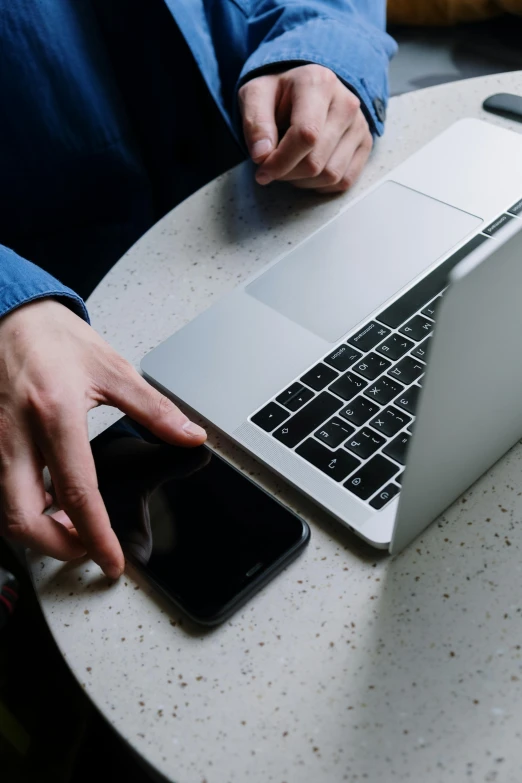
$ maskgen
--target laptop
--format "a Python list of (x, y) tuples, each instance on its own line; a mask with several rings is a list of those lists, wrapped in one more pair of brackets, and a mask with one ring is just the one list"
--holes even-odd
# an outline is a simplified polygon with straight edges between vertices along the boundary
[(167, 339), (142, 360), (142, 373), (152, 384), (206, 419), (372, 545), (396, 553), (413, 540), (472, 483), (522, 437), (522, 136), (486, 122), (468, 119), (456, 123), (347, 206), (344, 211)]

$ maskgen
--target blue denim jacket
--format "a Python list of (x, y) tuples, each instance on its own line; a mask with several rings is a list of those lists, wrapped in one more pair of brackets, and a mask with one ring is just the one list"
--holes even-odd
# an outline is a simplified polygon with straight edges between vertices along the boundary
[[(373, 133), (381, 135), (388, 95), (387, 70), (396, 45), (385, 32), (385, 0), (154, 0), (171, 23), (142, 34), (153, 0), (47, 0), (37, 3), (32, 0), (0, 0), (0, 102), (3, 116), (0, 131), (0, 316), (28, 301), (47, 296), (59, 297), (85, 319), (89, 316), (80, 296), (49, 273), (73, 264), (95, 266), (107, 251), (112, 263), (166, 210), (205, 181), (213, 173), (183, 170), (183, 138), (173, 154), (161, 146), (182, 127), (204, 147), (209, 145), (196, 115), (184, 112), (183, 105), (196, 88), (191, 82), (202, 76), (237, 155), (243, 143), (236, 98), (239, 85), (275, 64), (317, 63), (330, 68), (359, 96)], [(169, 70), (161, 62), (141, 92), (132, 47), (148, 44), (149, 59), (154, 59), (157, 40), (165, 37), (165, 51), (175, 50), (172, 82), (161, 83), (161, 74)], [(174, 168), (182, 186), (170, 191), (162, 207), (156, 210), (158, 185), (151, 171), (155, 164), (158, 171)], [(150, 135), (147, 152), (138, 142), (132, 119), (132, 109)], [(126, 61), (114, 57), (124, 47), (122, 33), (134, 18), (134, 30), (127, 30), (129, 55)], [(170, 115), (155, 117), (159, 105), (167, 112), (172, 104)], [(194, 63), (195, 74), (185, 67), (187, 55)], [(157, 104), (150, 103), (149, 94), (156, 92)], [(62, 266), (52, 266), (60, 257)]]

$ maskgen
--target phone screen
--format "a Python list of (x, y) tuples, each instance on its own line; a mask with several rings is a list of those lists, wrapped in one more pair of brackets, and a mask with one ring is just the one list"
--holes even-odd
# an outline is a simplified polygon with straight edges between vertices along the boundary
[(309, 528), (304, 522), (222, 459), (203, 446), (192, 449), (171, 446), (125, 416), (92, 441), (91, 445), (95, 461), (99, 485), (113, 528), (127, 557), (142, 570), (190, 616), (200, 622), (211, 624), (224, 620), (257, 589), (296, 556), (309, 540)]

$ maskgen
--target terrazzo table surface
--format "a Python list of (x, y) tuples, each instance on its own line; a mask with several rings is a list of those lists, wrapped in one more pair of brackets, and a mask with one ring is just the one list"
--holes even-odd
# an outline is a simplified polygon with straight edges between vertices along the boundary
[[(227, 624), (207, 633), (187, 624), (129, 568), (118, 584), (110, 584), (92, 563), (65, 565), (35, 556), (31, 562), (36, 587), (48, 624), (65, 659), (95, 705), (133, 748), (170, 781), (181, 783), (338, 783), (342, 781), (411, 781), (415, 782), (522, 781), (522, 448), (519, 444), (404, 553), (394, 559), (372, 550), (211, 432), (211, 443), (309, 519), (313, 536), (308, 550)], [(94, 326), (136, 367), (145, 352), (252, 273), (345, 207), (351, 196), (326, 200), (279, 186), (264, 190), (253, 183), (251, 166), (244, 164), (210, 184), (163, 219), (121, 260), (93, 294), (89, 303)], [(497, 91), (522, 92), (521, 72), (438, 87), (392, 99), (386, 131), (354, 196), (458, 118), (475, 116), (522, 132), (522, 127), (481, 112), (483, 98)], [(118, 414), (102, 409), (92, 415), (91, 434), (101, 431)]]

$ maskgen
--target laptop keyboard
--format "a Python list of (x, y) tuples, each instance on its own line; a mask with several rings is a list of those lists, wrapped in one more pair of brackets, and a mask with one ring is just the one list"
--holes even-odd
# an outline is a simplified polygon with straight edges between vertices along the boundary
[(317, 364), (250, 417), (251, 422), (338, 483), (354, 496), (376, 510), (383, 508), (399, 491), (424, 373), (426, 360), (439, 306), (451, 269), (489, 238), (485, 232), (476, 236), (403, 295), (339, 345)]

